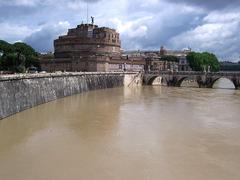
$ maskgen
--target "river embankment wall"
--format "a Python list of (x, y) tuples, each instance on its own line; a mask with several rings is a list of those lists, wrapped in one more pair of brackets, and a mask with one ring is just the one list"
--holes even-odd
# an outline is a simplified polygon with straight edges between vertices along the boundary
[(7, 117), (14, 114), (41, 104), (49, 102), (57, 99), (92, 90), (120, 87), (127, 83), (126, 78), (128, 79), (135, 76), (131, 73), (101, 73), (97, 72), (95, 73), (62, 73), (40, 74), (30, 74), (16, 75), (0, 76), (0, 119)]

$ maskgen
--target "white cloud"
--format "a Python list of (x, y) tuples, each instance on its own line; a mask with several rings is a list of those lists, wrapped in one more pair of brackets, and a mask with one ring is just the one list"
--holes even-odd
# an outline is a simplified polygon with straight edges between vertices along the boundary
[(19, 6), (34, 6), (40, 2), (40, 0), (6, 0), (6, 1), (4, 0), (2, 1), (0, 1), (0, 5), (8, 5), (12, 6), (10, 5)]
[(11, 42), (14, 42), (20, 39), (22, 39), (22, 37), (27, 36), (33, 33), (35, 30), (30, 28), (27, 26), (18, 25), (6, 23), (0, 23), (1, 30), (0, 31), (0, 35), (1, 39), (7, 39)]
[(215, 11), (216, 12), (211, 13), (203, 19), (203, 24), (196, 27), (188, 31), (182, 33), (174, 37), (168, 42), (176, 48), (185, 47), (189, 46), (196, 50), (203, 51), (211, 51), (217, 54), (221, 58), (231, 58), (231, 56), (239, 56), (240, 54), (238, 48), (240, 44), (239, 30), (240, 28), (240, 14), (237, 13), (227, 12), (224, 15), (223, 12), (219, 12)]
[(65, 28), (66, 29), (70, 27), (70, 23), (67, 21), (59, 21), (58, 24), (58, 26), (62, 27), (60, 28)]
[(138, 19), (131, 21), (124, 22), (117, 18), (110, 19), (110, 20), (114, 25), (118, 31), (120, 33), (125, 36), (128, 36), (130, 38), (143, 37), (147, 35), (148, 29), (148, 28), (145, 23), (149, 20), (153, 18), (151, 17), (146, 17)]
[(41, 28), (25, 38), (24, 41), (40, 52), (44, 52), (53, 51), (53, 40), (57, 38), (60, 35), (66, 34), (68, 28), (69, 30), (70, 26), (70, 23), (67, 21), (59, 21), (58, 23), (54, 24), (47, 24), (41, 27)]
[(209, 13), (203, 20), (204, 22), (209, 23), (214, 23), (218, 22), (217, 23), (221, 22), (222, 23), (226, 23), (236, 21), (240, 21), (240, 15), (239, 11), (234, 12), (236, 11), (226, 12), (224, 13), (223, 11), (219, 12), (220, 11), (216, 11)]

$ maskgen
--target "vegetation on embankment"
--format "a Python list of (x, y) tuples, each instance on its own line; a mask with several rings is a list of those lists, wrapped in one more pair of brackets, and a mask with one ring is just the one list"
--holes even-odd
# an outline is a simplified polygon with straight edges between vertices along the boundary
[(21, 73), (25, 72), (28, 68), (33, 66), (39, 68), (39, 62), (38, 53), (30, 46), (26, 44), (21, 42), (16, 42), (18, 43), (11, 44), (5, 41), (1, 40), (0, 41), (0, 71), (4, 71)]

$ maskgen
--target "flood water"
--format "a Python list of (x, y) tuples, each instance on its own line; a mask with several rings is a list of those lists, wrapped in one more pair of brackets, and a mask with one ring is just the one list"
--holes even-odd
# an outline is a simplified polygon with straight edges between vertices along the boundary
[(135, 88), (121, 88), (93, 91), (65, 98), (30, 109), (0, 121), (0, 180), (159, 180), (240, 180), (240, 91), (219, 89), (176, 88), (153, 86)]

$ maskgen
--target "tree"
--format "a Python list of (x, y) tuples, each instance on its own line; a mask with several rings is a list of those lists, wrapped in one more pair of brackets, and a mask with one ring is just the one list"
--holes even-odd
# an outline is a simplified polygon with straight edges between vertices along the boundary
[(2, 55), (0, 57), (0, 70), (5, 70), (15, 72), (25, 72), (26, 68), (28, 68), (32, 66), (34, 66), (38, 68), (40, 67), (38, 56), (38, 54), (33, 48), (28, 45), (27, 44), (18, 42), (12, 45), (4, 41), (0, 41), (0, 51)]
[(18, 55), (18, 58), (19, 64), (23, 65), (27, 68), (31, 67), (32, 66), (39, 67), (40, 65), (39, 66), (38, 54), (32, 47), (24, 43), (20, 43), (18, 42), (13, 45)]
[(10, 53), (14, 52), (14, 47), (10, 44), (5, 41), (1, 40), (0, 41), (0, 51), (3, 53)]
[(200, 53), (195, 52), (191, 52), (187, 55), (187, 59), (190, 66), (194, 71), (201, 71), (208, 70), (208, 67), (210, 67), (210, 70), (215, 72), (218, 71), (219, 71), (220, 67), (220, 63), (219, 63), (217, 58), (214, 54), (206, 52)]
[(1, 64), (2, 66), (2, 70), (13, 71), (11, 72), (16, 72), (17, 62), (17, 54), (15, 53), (9, 53), (5, 54), (2, 58)]

